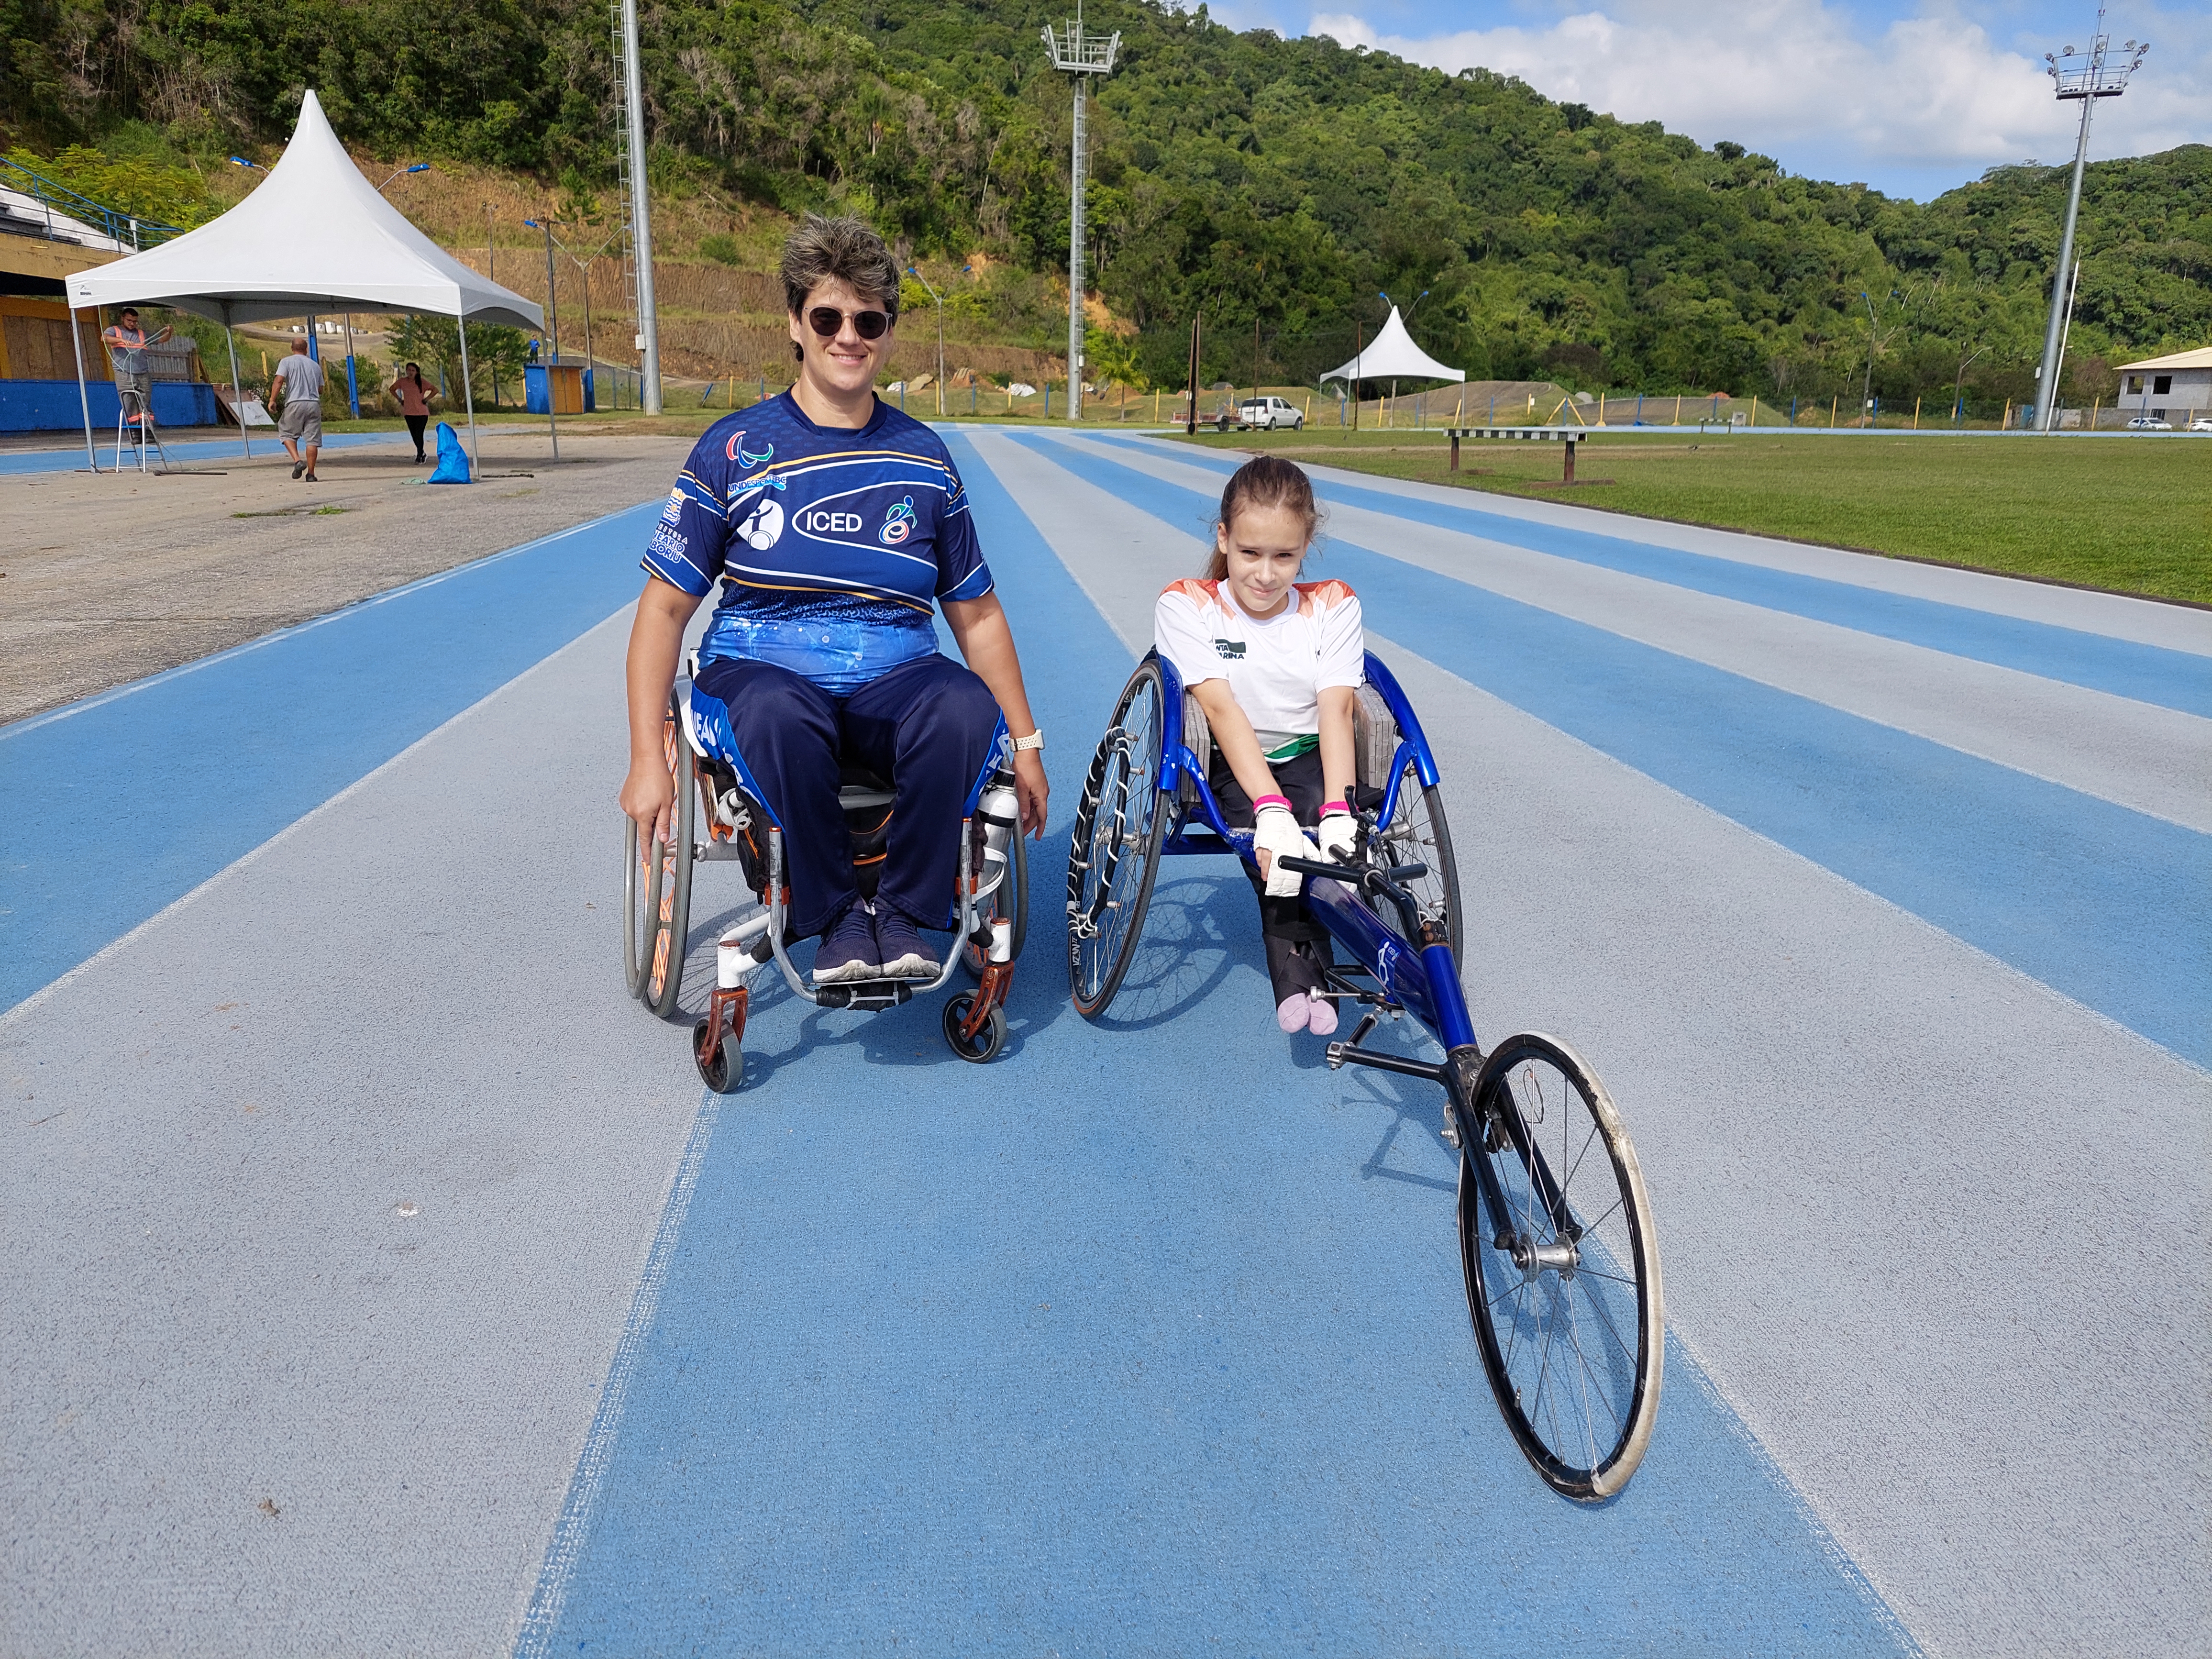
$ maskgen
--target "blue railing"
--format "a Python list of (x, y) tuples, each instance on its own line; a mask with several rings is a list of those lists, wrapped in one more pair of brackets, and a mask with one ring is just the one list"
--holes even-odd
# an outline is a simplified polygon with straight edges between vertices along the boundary
[[(130, 248), (143, 250), (183, 234), (179, 228), (115, 210), (57, 183), (10, 159), (0, 155), (0, 184), (27, 194)], [(76, 240), (50, 223), (28, 220), (6, 227), (18, 234), (45, 234), (49, 239)]]

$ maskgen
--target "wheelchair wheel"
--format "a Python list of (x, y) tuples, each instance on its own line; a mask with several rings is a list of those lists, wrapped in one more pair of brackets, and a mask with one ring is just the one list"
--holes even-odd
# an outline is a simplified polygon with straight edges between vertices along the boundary
[(690, 752), (678, 726), (674, 704), (664, 723), (664, 749), (675, 788), (671, 842), (655, 844), (658, 867), (652, 874), (647, 903), (641, 907), (641, 925), (626, 923), (626, 938), (636, 938), (641, 945), (636, 994), (659, 1018), (668, 1018), (677, 1009), (688, 940), (689, 912), (693, 874), (697, 789)]
[(708, 1033), (708, 1021), (702, 1019), (696, 1023), (693, 1030), (693, 1050), (696, 1069), (708, 1088), (719, 1094), (734, 1093), (740, 1086), (744, 1073), (744, 1059), (741, 1047), (735, 1036), (726, 1035), (719, 1046), (714, 1060), (710, 1063), (700, 1058), (700, 1051)]
[(641, 848), (635, 821), (625, 818), (625, 869), (623, 890), (623, 950), (625, 984), (629, 995), (641, 998), (652, 956), (655, 928), (652, 920), (658, 915), (663, 860)]
[(987, 1063), (997, 1056), (1003, 1046), (1008, 1025), (1003, 1008), (993, 1007), (973, 1039), (964, 1038), (961, 1030), (972, 1009), (976, 993), (965, 990), (947, 999), (941, 1015), (941, 1030), (948, 1045), (957, 1057), (975, 1064)]
[[(1408, 884), (1425, 920), (1442, 919), (1455, 960), (1465, 960), (1464, 917), (1455, 858), (1440, 788), (1422, 787), (1418, 771), (1408, 763), (1400, 779), (1393, 817), (1377, 828), (1389, 861), (1395, 866), (1418, 862), (1427, 867), (1428, 874)], [(1377, 912), (1393, 929), (1401, 926), (1395, 909), (1386, 905)]]
[(1162, 676), (1157, 663), (1147, 658), (1128, 681), (1091, 763), (1072, 834), (1067, 892), (1069, 965), (1073, 1000), (1085, 1018), (1097, 1018), (1107, 1010), (1128, 970), (1152, 891), (1172, 804), (1158, 787), (1166, 714)]
[[(1012, 959), (1018, 960), (1024, 947), (1029, 905), (1026, 840), (1018, 830), (1012, 846), (1008, 885), (1003, 885), (992, 896), (990, 915), (993, 920), (1008, 920), (1012, 922), (1011, 945)], [(988, 959), (984, 951), (969, 939), (961, 943), (962, 964), (970, 975), (980, 980)]]
[(1458, 1218), (1468, 1300), (1479, 1347), (1498, 1407), (1531, 1464), (1554, 1489), (1581, 1501), (1601, 1501), (1622, 1489), (1648, 1447), (1660, 1398), (1663, 1354), (1663, 1299), (1650, 1207), (1634, 1150), (1605, 1089), (1571, 1049), (1540, 1034), (1509, 1037), (1483, 1066), (1474, 1088), (1473, 1122), (1463, 1122)]

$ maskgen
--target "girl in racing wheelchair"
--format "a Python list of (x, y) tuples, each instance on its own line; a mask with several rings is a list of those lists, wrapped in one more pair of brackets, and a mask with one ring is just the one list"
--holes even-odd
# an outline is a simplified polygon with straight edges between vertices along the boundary
[[(1155, 605), (1155, 643), (1202, 708), (1214, 743), (1208, 782), (1227, 824), (1253, 829), (1259, 872), (1252, 872), (1276, 1018), (1282, 1031), (1331, 1035), (1338, 1025), (1334, 1003), (1322, 996), (1323, 967), (1331, 960), (1328, 934), (1304, 915), (1298, 873), (1271, 867), (1274, 857), (1347, 858), (1355, 844), (1353, 706), (1364, 672), (1360, 602), (1343, 581), (1297, 581), (1321, 520), (1309, 478), (1300, 467), (1276, 457), (1252, 459), (1231, 477), (1221, 499), (1214, 551), (1205, 577), (1171, 583)], [(1316, 826), (1320, 852), (1301, 826)]]

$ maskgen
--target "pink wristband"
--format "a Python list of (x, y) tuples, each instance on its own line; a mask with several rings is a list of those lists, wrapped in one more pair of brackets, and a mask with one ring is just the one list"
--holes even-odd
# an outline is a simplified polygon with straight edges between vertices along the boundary
[(1286, 811), (1291, 810), (1291, 805), (1286, 798), (1279, 794), (1268, 794), (1254, 799), (1253, 805), (1255, 812), (1271, 807), (1279, 807)]
[(1321, 810), (1321, 815), (1324, 817), (1340, 814), (1350, 816), (1350, 808), (1346, 802), (1340, 800), (1324, 803)]

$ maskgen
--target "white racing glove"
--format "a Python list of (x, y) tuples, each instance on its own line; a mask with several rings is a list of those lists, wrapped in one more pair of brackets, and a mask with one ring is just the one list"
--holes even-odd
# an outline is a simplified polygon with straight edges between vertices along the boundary
[(1304, 878), (1300, 872), (1285, 868), (1279, 860), (1286, 857), (1318, 860), (1319, 852), (1299, 827), (1287, 804), (1279, 797), (1262, 798), (1273, 804), (1261, 805), (1256, 813), (1254, 831), (1255, 852), (1264, 850), (1272, 856), (1263, 891), (1269, 896), (1292, 896), (1299, 892)]
[(1358, 821), (1345, 802), (1329, 802), (1323, 806), (1316, 838), (1325, 858), (1338, 863), (1349, 862), (1357, 842)]

